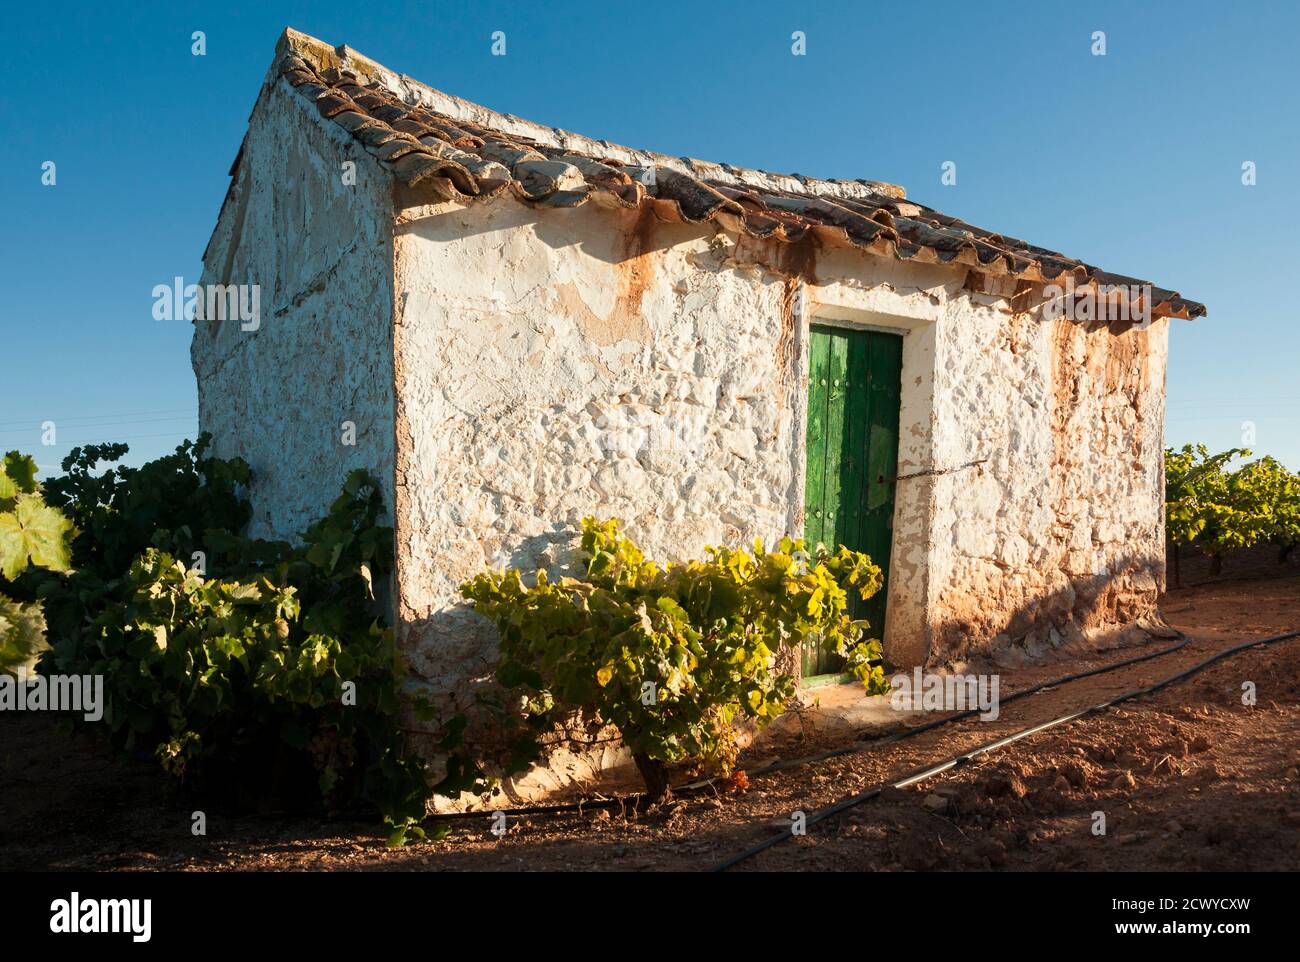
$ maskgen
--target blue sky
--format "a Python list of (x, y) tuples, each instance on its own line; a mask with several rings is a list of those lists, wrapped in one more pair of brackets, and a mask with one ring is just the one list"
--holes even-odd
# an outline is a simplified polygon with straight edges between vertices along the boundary
[[(743, 4), (263, 3), (28, 4), (7, 9), (0, 156), (6, 229), (1, 232), (3, 381), (0, 385), (0, 448), (32, 451), (48, 473), (74, 443), (126, 439), (134, 462), (162, 454), (196, 430), (196, 393), (188, 355), (190, 324), (153, 320), (151, 289), (179, 275), (193, 282), (227, 185), (227, 173), (281, 29), (287, 25), (356, 50), (440, 89), (532, 120), (662, 152), (823, 177), (863, 177), (903, 184), (912, 197), (962, 218), (1176, 290), (1209, 305), (1209, 318), (1173, 324), (1167, 442), (1202, 440), (1217, 448), (1239, 445), (1244, 421), (1255, 423), (1255, 448), (1300, 469), (1300, 331), (1295, 300), (1300, 146), (1300, 5), (1292, 3), (747, 3)], [(940, 186), (941, 164), (957, 163), (957, 186)], [(42, 447), (40, 425), (56, 422), (58, 444)], [(807, 56), (791, 56), (791, 33), (807, 35)], [(57, 163), (57, 185), (41, 186), (41, 164)], [(507, 56), (491, 56), (491, 34), (506, 33)], [(206, 32), (206, 56), (190, 54), (194, 30)], [(1091, 55), (1092, 33), (1106, 32), (1106, 56)], [(1240, 182), (1246, 160), (1257, 164), (1257, 185)]]

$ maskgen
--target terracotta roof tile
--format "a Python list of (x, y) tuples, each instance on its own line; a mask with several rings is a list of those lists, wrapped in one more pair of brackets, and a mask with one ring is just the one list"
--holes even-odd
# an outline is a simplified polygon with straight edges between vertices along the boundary
[[(521, 202), (548, 207), (576, 207), (594, 198), (607, 205), (629, 208), (650, 205), (661, 219), (696, 223), (711, 222), (751, 236), (795, 243), (812, 232), (821, 245), (854, 248), (873, 255), (929, 263), (957, 263), (991, 275), (1038, 283), (1106, 284), (1141, 287), (1149, 282), (1102, 270), (1059, 253), (977, 227), (904, 198), (901, 188), (870, 181), (817, 181), (797, 175), (779, 175), (684, 158), (667, 158), (536, 125), (451, 98), (390, 72), (345, 48), (334, 48), (290, 30), (282, 44), (277, 73), (301, 96), (314, 103), (321, 115), (346, 130), (406, 184), (431, 189), (441, 199), (466, 201), (496, 195), (507, 186)], [(1152, 286), (1152, 315), (1188, 318), (1205, 315), (1205, 307), (1174, 292)], [(486, 122), (442, 114), (425, 101), (439, 98)]]

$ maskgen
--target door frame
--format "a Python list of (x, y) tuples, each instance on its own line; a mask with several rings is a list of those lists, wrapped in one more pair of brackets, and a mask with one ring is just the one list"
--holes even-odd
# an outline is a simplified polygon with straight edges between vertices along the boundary
[[(872, 331), (901, 337), (903, 348), (900, 409), (898, 463), (903, 471), (905, 439), (909, 461), (924, 457), (926, 464), (932, 440), (929, 422), (933, 408), (935, 319), (905, 316), (817, 303), (807, 306), (797, 301), (796, 347), (800, 374), (797, 383), (798, 397), (792, 398), (794, 413), (792, 428), (796, 441), (793, 461), (789, 525), (794, 537), (803, 537), (805, 529), (804, 505), (806, 493), (810, 347), (812, 327), (837, 327), (852, 331)], [(885, 653), (888, 661), (893, 647), (905, 648), (905, 663), (915, 643), (911, 636), (928, 645), (928, 639), (920, 637), (926, 608), (924, 595), (929, 581), (928, 572), (920, 572), (919, 585), (905, 586), (902, 578), (891, 577), (885, 593), (885, 620), (880, 635), (891, 638)], [(900, 531), (899, 519), (904, 500), (896, 488), (891, 526), (890, 575), (899, 571), (901, 552), (913, 538)], [(795, 658), (801, 688), (855, 681), (846, 674), (802, 675), (802, 655)], [(918, 573), (908, 571), (906, 576), (909, 581)], [(915, 443), (920, 428), (920, 444)]]
[[(807, 496), (807, 472), (809, 453), (807, 445), (807, 426), (811, 395), (810, 369), (813, 328), (836, 329), (852, 333), (873, 333), (899, 337), (904, 353), (904, 362), (900, 364), (900, 408), (899, 417), (901, 434), (901, 390), (905, 369), (905, 357), (906, 339), (909, 329), (880, 323), (858, 322), (814, 313), (806, 318), (806, 323), (801, 326), (801, 400), (796, 420), (799, 432), (802, 467), (798, 485), (798, 508), (801, 526), (798, 537), (805, 536), (807, 521), (803, 511)], [(809, 688), (856, 681), (849, 673), (833, 672), (811, 675), (802, 675), (803, 656), (801, 652), (796, 659), (800, 669), (800, 685)], [(873, 626), (884, 641), (888, 624), (893, 592), (889, 589), (893, 581), (889, 579), (886, 586), (883, 622), (878, 626)], [(895, 517), (891, 516), (889, 558), (892, 559), (896, 545), (894, 543)], [(896, 515), (898, 506), (897, 491), (891, 498), (891, 511)], [(897, 467), (898, 453), (896, 449), (895, 462)]]
[[(792, 416), (785, 530), (791, 537), (801, 537), (804, 531), (809, 333), (810, 323), (855, 328), (872, 327), (903, 336), (902, 383), (898, 461), (900, 475), (909, 475), (895, 490), (893, 536), (891, 548), (891, 581), (886, 598), (886, 658), (893, 667), (906, 670), (925, 663), (931, 651), (934, 631), (931, 621), (946, 564), (936, 527), (941, 514), (937, 497), (942, 481), (929, 475), (938, 465), (934, 417), (946, 380), (943, 360), (954, 349), (949, 332), (955, 322), (946, 308), (947, 297), (936, 296), (935, 288), (950, 288), (954, 278), (945, 266), (863, 265), (855, 258), (848, 272), (832, 272), (830, 280), (801, 279), (794, 281), (781, 309), (781, 329), (789, 333), (789, 347), (778, 346), (778, 359), (785, 377), (785, 403)], [(795, 664), (792, 671), (797, 677), (803, 666)], [(858, 283), (845, 283), (851, 275)]]

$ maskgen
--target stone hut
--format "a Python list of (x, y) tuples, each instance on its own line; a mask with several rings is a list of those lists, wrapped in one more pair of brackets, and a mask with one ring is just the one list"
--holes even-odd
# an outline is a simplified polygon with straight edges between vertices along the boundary
[[(887, 588), (867, 611), (894, 666), (952, 664), (983, 654), (1007, 665), (1069, 642), (1104, 645), (1152, 619), (1164, 578), (1162, 422), (1169, 322), (1205, 313), (1178, 294), (964, 222), (914, 201), (894, 184), (776, 174), (637, 150), (532, 123), (441, 93), (355, 53), (288, 30), (258, 96), (204, 262), (203, 285), (257, 285), (261, 308), (254, 322), (198, 320), (192, 346), (202, 429), (214, 433), (216, 454), (244, 456), (253, 466), (254, 534), (289, 537), (322, 513), (349, 468), (368, 467), (383, 480), (397, 538), (391, 612), (414, 669), (452, 697), (489, 670), (493, 630), (461, 603), (457, 585), (486, 566), (564, 567), (581, 516), (618, 516), (653, 557), (698, 556), (704, 545), (803, 535), (868, 551), (887, 571)], [(834, 674), (836, 665), (806, 656), (804, 675)]]

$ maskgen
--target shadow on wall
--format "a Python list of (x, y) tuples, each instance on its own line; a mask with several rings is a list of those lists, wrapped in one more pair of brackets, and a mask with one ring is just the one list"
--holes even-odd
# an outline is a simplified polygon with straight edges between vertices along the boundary
[[(505, 194), (474, 206), (479, 215), (467, 218), (460, 209), (441, 211), (403, 223), (400, 231), (415, 233), (432, 242), (455, 242), (530, 225), (537, 238), (554, 250), (571, 248), (596, 261), (625, 270), (652, 260), (648, 255), (659, 254), (680, 246), (721, 236), (717, 226), (660, 220), (649, 205), (636, 209), (608, 209), (590, 202), (577, 209), (527, 207)], [(823, 252), (812, 233), (793, 243), (770, 238), (726, 234), (731, 240), (728, 256), (738, 264), (759, 268), (792, 281), (796, 279), (816, 285), (816, 264)]]
[[(474, 690), (491, 679), (495, 671), (497, 648), (497, 633), (494, 625), (465, 602), (460, 602), (419, 617), (405, 616), (398, 627), (398, 639), (413, 671), (429, 685), (433, 694), (456, 712), (468, 710), (474, 703)], [(519, 540), (506, 556), (493, 560), (492, 566), (516, 569), (529, 584), (538, 569), (544, 569), (553, 582), (563, 576), (582, 577), (584, 570), (580, 556), (580, 535), (572, 526), (555, 521), (547, 532)]]
[(649, 206), (637, 210), (605, 209), (589, 203), (578, 209), (555, 209), (554, 216), (547, 216), (548, 210), (529, 207), (506, 195), (474, 205), (478, 215), (467, 219), (459, 209), (442, 211), (410, 221), (402, 229), (435, 240), (459, 241), (531, 224), (537, 237), (551, 248), (575, 248), (584, 255), (607, 264), (617, 265), (646, 254), (664, 251), (695, 237), (712, 236), (716, 231), (700, 226), (659, 221)]
[(932, 643), (928, 665), (953, 664), (985, 656), (1006, 669), (1051, 659), (1055, 651), (1098, 651), (1144, 642), (1152, 636), (1173, 636), (1159, 611), (1161, 560), (1127, 554), (1111, 564), (1108, 572), (1088, 575), (1060, 575), (1064, 583), (1050, 590), (1017, 592), (1007, 577), (983, 594), (941, 595), (936, 609), (938, 617), (932, 620)]

